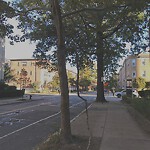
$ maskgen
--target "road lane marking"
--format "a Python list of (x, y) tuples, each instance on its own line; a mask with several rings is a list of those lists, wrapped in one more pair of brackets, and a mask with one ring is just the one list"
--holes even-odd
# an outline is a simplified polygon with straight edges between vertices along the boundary
[(59, 115), (60, 114), (60, 110), (59, 112), (47, 117), (37, 121), (33, 123), (19, 129), (12, 132), (1, 137), (0, 136), (0, 140), (9, 136), (23, 130), (38, 123), (53, 117)]
[[(75, 117), (70, 121), (72, 123), (74, 121), (87, 110), (85, 109), (82, 111)], [(91, 104), (86, 108), (88, 109), (93, 105)]]
[[(62, 112), (60, 111), (52, 115), (45, 118), (39, 120), (33, 123), (19, 129), (9, 133), (5, 135), (0, 137), (0, 141), (1, 140), (9, 136), (21, 131), (36, 124), (51, 118), (56, 116), (60, 114)], [(80, 102), (78, 103), (73, 105), (68, 108), (70, 108), (74, 107), (84, 102)], [(80, 114), (81, 114), (81, 113), (80, 112)], [(79, 116), (79, 115), (78, 114), (78, 116)]]

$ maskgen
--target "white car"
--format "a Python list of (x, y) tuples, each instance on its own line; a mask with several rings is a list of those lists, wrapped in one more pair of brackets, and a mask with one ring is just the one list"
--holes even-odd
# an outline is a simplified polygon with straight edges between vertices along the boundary
[[(122, 96), (127, 94), (126, 91), (127, 90), (123, 90), (119, 92), (115, 92), (115, 95), (119, 98), (123, 97)], [(136, 97), (140, 96), (139, 95), (137, 91), (138, 90), (133, 90), (133, 95)]]

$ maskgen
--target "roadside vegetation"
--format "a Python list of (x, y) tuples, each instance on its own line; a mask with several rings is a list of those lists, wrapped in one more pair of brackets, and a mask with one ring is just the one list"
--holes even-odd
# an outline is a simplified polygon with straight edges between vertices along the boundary
[[(69, 143), (72, 136), (70, 122), (68, 78), (66, 68), (66, 62), (69, 62), (73, 66), (78, 67), (78, 72), (87, 65), (93, 67), (95, 61), (97, 65), (97, 80), (96, 84), (97, 88), (97, 93), (96, 102), (105, 102), (104, 89), (104, 73), (110, 75), (118, 68), (118, 61), (127, 54), (126, 43), (131, 43), (131, 54), (137, 54), (146, 49), (148, 45), (143, 41), (147, 41), (149, 24), (148, 9), (149, 4), (147, 0), (132, 1), (130, 0), (115, 0), (110, 1), (106, 0), (85, 0), (67, 0), (63, 1), (53, 0), (45, 0), (41, 1), (37, 0), (27, 0), (13, 1), (13, 3), (8, 3), (2, 0), (0, 10), (1, 14), (0, 37), (4, 37), (6, 36), (10, 39), (10, 43), (19, 42), (23, 42), (28, 39), (36, 43), (36, 48), (33, 55), (36, 59), (47, 60), (57, 64), (60, 85), (61, 103), (61, 139), (67, 143)], [(8, 24), (7, 20), (11, 18), (17, 18), (19, 23), (17, 27), (22, 30), (23, 36), (13, 35), (13, 25)], [(84, 75), (81, 86), (86, 90), (90, 83)], [(23, 74), (25, 78), (27, 74)]]
[(34, 150), (51, 150), (49, 149), (56, 150), (85, 150), (88, 144), (88, 139), (84, 137), (80, 137), (72, 136), (72, 142), (68, 143), (70, 144), (62, 143), (60, 137), (60, 132), (55, 132), (54, 134), (50, 135), (46, 141), (38, 145)]
[(123, 101), (124, 102), (125, 102), (131, 106), (136, 110), (142, 114), (143, 116), (149, 120), (150, 120), (150, 98), (133, 98), (133, 99), (130, 97), (124, 96), (122, 97)]

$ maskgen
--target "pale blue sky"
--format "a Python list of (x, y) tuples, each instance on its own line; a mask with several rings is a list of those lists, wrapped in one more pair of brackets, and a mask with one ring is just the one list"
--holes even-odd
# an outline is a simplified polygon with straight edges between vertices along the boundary
[[(14, 43), (14, 45), (10, 45), (9, 42), (9, 41), (6, 37), (5, 46), (5, 55), (6, 59), (24, 58), (32, 58), (33, 51), (35, 50), (35, 44), (30, 44), (30, 42), (28, 39), (26, 42), (18, 43)], [(17, 26), (17, 21), (15, 19), (12, 19), (8, 21), (15, 26)], [(21, 34), (21, 32), (17, 29), (15, 28), (14, 32), (16, 33), (14, 34)], [(14, 0), (6, 0), (5, 1), (9, 2), (7, 1), (11, 1), (10, 2)]]
[(27, 41), (22, 43), (15, 43), (14, 45), (10, 45), (7, 39), (6, 40), (5, 51), (5, 55), (6, 59), (10, 59), (21, 58), (32, 58), (32, 55), (35, 48), (35, 45), (33, 44), (28, 44), (31, 42)]
[[(34, 43), (30, 43), (30, 41), (28, 40), (24, 42), (20, 42), (16, 43), (15, 41), (14, 45), (10, 45), (9, 39), (7, 38), (6, 37), (5, 46), (5, 55), (6, 59), (24, 58), (32, 58), (33, 51), (35, 50), (35, 45)], [(15, 26), (17, 26), (17, 21), (15, 19), (12, 19), (8, 21)], [(21, 35), (21, 31), (16, 28), (15, 27), (14, 32), (15, 36), (16, 34)]]

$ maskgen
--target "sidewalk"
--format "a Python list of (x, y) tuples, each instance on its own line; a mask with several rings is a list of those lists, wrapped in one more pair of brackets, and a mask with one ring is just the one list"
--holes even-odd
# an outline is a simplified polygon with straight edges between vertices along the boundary
[[(104, 103), (106, 104), (98, 103), (94, 103), (90, 109), (89, 107), (89, 119), (90, 127), (92, 138), (97, 138), (98, 141), (99, 139), (99, 146), (98, 150), (149, 150), (150, 148), (150, 136), (146, 133), (143, 130), (132, 117), (129, 113), (125, 105), (120, 102), (116, 102), (114, 101), (115, 102)], [(75, 135), (85, 136), (89, 136), (90, 134), (87, 128), (86, 119), (86, 114), (84, 113), (73, 122), (72, 123), (72, 134)]]

